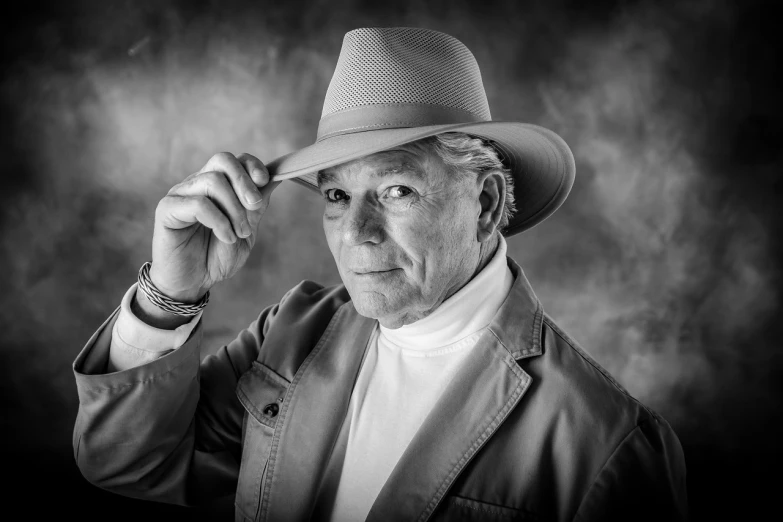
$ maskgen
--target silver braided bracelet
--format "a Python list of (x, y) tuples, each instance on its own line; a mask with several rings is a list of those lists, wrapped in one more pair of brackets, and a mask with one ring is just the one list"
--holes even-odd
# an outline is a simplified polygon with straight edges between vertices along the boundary
[(150, 274), (151, 262), (147, 262), (139, 269), (138, 282), (138, 287), (153, 304), (165, 311), (177, 315), (190, 317), (194, 316), (204, 309), (208, 303), (210, 294), (209, 291), (204, 295), (200, 301), (194, 304), (188, 304), (179, 302), (172, 299), (161, 292), (152, 282), (150, 278)]

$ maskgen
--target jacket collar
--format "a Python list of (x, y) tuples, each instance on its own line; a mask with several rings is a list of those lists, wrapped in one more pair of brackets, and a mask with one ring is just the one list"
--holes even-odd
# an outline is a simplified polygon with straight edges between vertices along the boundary
[[(541, 332), (543, 309), (519, 266), (509, 258), (507, 263), (516, 278), (508, 296), (466, 361), (411, 442), (379, 494), (368, 516), (367, 521), (395, 519), (426, 520), (431, 515), (459, 474), (502, 423), (523, 397), (531, 382), (531, 377), (516, 364), (515, 359), (541, 354)], [(378, 321), (361, 317), (349, 301), (337, 312), (318, 344), (296, 374), (281, 408), (273, 440), (262, 499), (261, 520), (303, 520), (311, 517), (318, 491), (348, 408), (348, 403), (372, 332)]]
[(497, 339), (501, 346), (509, 352), (515, 360), (542, 354), (541, 335), (544, 313), (543, 307), (534, 292), (521, 267), (512, 258), (507, 258), (509, 267), (514, 275), (515, 281), (505, 301), (489, 325), (488, 329)]

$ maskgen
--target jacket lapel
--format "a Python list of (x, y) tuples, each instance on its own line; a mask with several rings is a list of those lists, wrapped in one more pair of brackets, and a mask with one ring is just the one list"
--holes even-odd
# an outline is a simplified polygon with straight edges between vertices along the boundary
[(260, 520), (305, 520), (309, 518), (327, 465), (348, 407), (351, 393), (372, 332), (376, 324), (375, 320), (361, 317), (349, 301), (339, 309), (316, 346), (297, 371), (281, 406), (273, 440), (262, 497)]
[(518, 265), (509, 259), (509, 265), (516, 279), (509, 296), (489, 327), (481, 336), (468, 359), (450, 384), (403, 454), (376, 500), (367, 518), (368, 522), (390, 520), (427, 520), (461, 472), (517, 405), (529, 387), (532, 378), (516, 363), (516, 359), (541, 354), (540, 334), (543, 317), (543, 309)]

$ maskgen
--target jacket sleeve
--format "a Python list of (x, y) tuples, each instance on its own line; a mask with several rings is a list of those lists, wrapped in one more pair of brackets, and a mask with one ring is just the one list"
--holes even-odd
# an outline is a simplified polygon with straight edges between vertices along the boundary
[(200, 322), (182, 346), (151, 362), (113, 373), (106, 373), (113, 328), (119, 309), (113, 313), (90, 340), (74, 362), (74, 370), (79, 398), (79, 408), (73, 436), (75, 457), (82, 474), (92, 483), (107, 490), (130, 497), (187, 505), (235, 492), (240, 462), (242, 425), (245, 411), (234, 393), (238, 379), (252, 365), (279, 308), (277, 304), (264, 310), (257, 319), (232, 342), (201, 362), (199, 348), (203, 330)]
[(582, 501), (574, 520), (582, 522), (643, 521), (687, 521), (688, 515), (684, 457), (680, 443), (670, 426), (661, 418), (653, 417), (641, 421), (621, 442), (606, 462)]

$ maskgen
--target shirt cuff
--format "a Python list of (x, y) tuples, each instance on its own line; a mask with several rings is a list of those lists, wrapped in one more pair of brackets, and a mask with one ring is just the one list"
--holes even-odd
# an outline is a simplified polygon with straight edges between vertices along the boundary
[(131, 303), (135, 296), (138, 284), (133, 284), (123, 298), (117, 320), (113, 327), (109, 361), (110, 368), (115, 371), (127, 369), (152, 361), (181, 346), (185, 343), (200, 320), (202, 313), (201, 311), (188, 322), (172, 330), (159, 329), (145, 323), (135, 316), (131, 310)]

